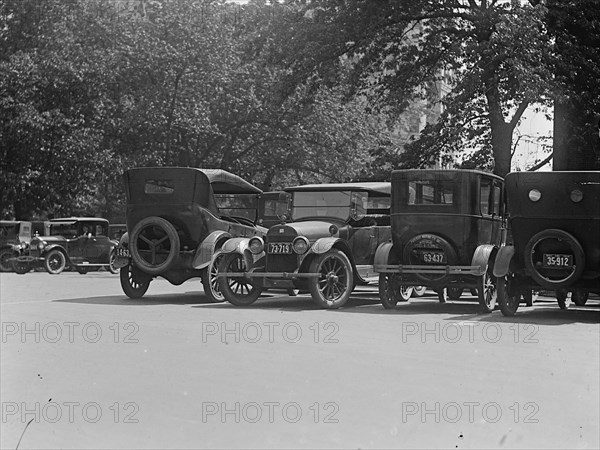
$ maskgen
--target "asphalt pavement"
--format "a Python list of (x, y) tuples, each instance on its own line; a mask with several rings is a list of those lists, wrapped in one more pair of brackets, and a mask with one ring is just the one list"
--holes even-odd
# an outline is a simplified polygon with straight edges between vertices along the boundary
[(104, 272), (81, 274), (66, 272), (59, 275), (32, 272), (25, 275), (0, 273), (2, 339), (0, 356), (1, 448), (164, 448), (600, 448), (600, 300), (591, 298), (586, 306), (560, 310), (553, 298), (540, 297), (532, 308), (521, 307), (515, 317), (505, 318), (499, 312), (480, 314), (474, 297), (467, 295), (456, 301), (440, 305), (432, 292), (390, 311), (380, 305), (375, 287), (359, 287), (346, 307), (338, 310), (319, 310), (307, 294), (289, 298), (285, 292), (267, 292), (251, 307), (239, 308), (227, 303), (213, 304), (206, 301), (199, 278), (176, 287), (161, 279), (153, 281), (144, 299), (130, 300), (121, 292), (119, 276)]

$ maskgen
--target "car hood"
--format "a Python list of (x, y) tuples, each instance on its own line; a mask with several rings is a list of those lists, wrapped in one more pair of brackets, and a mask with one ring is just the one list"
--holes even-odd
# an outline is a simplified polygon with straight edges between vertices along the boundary
[(343, 226), (342, 223), (334, 221), (301, 221), (303, 222), (298, 222), (276, 225), (270, 228), (267, 236), (269, 239), (276, 238), (279, 236), (288, 236), (292, 235), (297, 236), (304, 236), (311, 241), (313, 241), (319, 238), (331, 236), (329, 229), (332, 225), (336, 225), (338, 228)]

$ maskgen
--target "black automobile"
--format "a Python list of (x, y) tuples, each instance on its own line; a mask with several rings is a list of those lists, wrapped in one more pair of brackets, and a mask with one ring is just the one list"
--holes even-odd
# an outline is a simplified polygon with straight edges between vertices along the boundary
[(4, 220), (0, 222), (0, 272), (8, 272), (13, 270), (13, 265), (12, 261), (17, 257), (26, 252), (29, 247), (30, 242), (33, 236), (38, 235), (45, 235), (45, 229), (44, 222), (40, 221), (12, 221)]
[(513, 172), (505, 176), (509, 218), (509, 226), (512, 242), (502, 247), (496, 260), (494, 275), (498, 277), (498, 303), (503, 314), (510, 316), (516, 313), (521, 297), (530, 298), (533, 291), (545, 290), (555, 292), (560, 308), (567, 309), (571, 301), (580, 306), (585, 304), (590, 292), (600, 292), (600, 171), (561, 172)]
[(113, 273), (118, 273), (113, 265), (116, 256), (115, 249), (118, 242), (108, 237), (108, 227), (109, 223), (106, 219), (90, 217), (71, 217), (54, 219), (48, 221), (48, 230), (46, 236), (37, 235), (31, 239), (28, 250), (13, 260), (13, 265), (17, 273), (25, 273), (36, 267), (44, 267), (49, 274), (59, 274), (67, 268), (73, 268), (82, 274), (102, 268), (106, 268)]
[(121, 285), (125, 294), (131, 298), (140, 298), (145, 294), (152, 279), (161, 276), (176, 286), (194, 277), (201, 278), (206, 296), (213, 301), (223, 301), (215, 276), (220, 258), (220, 248), (225, 241), (233, 237), (265, 236), (266, 229), (257, 225), (258, 202), (262, 191), (241, 178), (224, 170), (181, 167), (132, 168), (124, 173), (127, 199), (126, 224), (129, 231), (123, 235), (118, 246), (116, 266), (120, 268)]
[(259, 296), (263, 289), (298, 289), (302, 291), (309, 291), (316, 304), (324, 308), (338, 308), (344, 305), (357, 284), (365, 284), (377, 278), (373, 270), (374, 255), (378, 245), (390, 239), (389, 213), (390, 201), (390, 183), (380, 182), (315, 184), (292, 187), (284, 190), (291, 195), (291, 221), (284, 221), (270, 228), (265, 238), (259, 237), (230, 239), (222, 247), (223, 258), (219, 266), (219, 283), (225, 299), (235, 305), (244, 306), (252, 304)]
[(405, 286), (427, 286), (437, 291), (439, 300), (444, 303), (447, 297), (457, 300), (465, 288), (476, 294), (482, 311), (492, 312), (496, 303), (496, 288), (492, 270), (495, 257), (502, 240), (504, 206), (503, 197), (503, 178), (477, 170), (458, 170), (409, 169), (392, 171), (391, 242), (380, 245), (375, 258), (375, 269), (379, 274), (379, 290), (381, 302), (386, 309), (395, 308), (398, 302), (407, 300), (401, 293)]

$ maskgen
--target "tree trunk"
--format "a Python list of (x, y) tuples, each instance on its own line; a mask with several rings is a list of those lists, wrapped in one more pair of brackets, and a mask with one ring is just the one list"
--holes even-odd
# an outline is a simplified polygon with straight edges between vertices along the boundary
[(491, 130), (491, 137), (495, 164), (494, 167), (494, 174), (504, 177), (511, 171), (512, 149), (512, 130), (510, 126), (502, 121), (501, 123), (492, 123)]

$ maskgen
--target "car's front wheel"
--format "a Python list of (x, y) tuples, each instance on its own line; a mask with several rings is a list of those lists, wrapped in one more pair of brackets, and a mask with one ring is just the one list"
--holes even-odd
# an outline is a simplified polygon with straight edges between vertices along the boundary
[(142, 277), (133, 266), (130, 264), (120, 269), (120, 281), (123, 291), (129, 298), (136, 299), (140, 298), (145, 294), (148, 289), (151, 279), (147, 277)]
[(379, 275), (379, 296), (382, 304), (385, 309), (394, 309), (401, 297), (400, 292), (401, 287), (397, 274), (381, 273)]
[(583, 306), (585, 305), (587, 301), (589, 296), (589, 292), (585, 291), (574, 291), (572, 294), (572, 300), (575, 305), (579, 306)]
[(49, 274), (60, 274), (65, 269), (66, 265), (66, 258), (63, 252), (57, 249), (53, 249), (47, 254), (44, 262), (46, 270)]
[[(250, 279), (243, 276), (238, 276), (232, 277), (228, 276), (218, 277), (219, 287), (220, 291), (226, 300), (237, 306), (246, 306), (250, 305), (256, 301), (260, 295), (262, 290), (259, 286), (254, 285)], [(223, 274), (246, 272), (246, 265), (242, 254), (236, 253), (231, 253), (224, 256), (218, 267), (218, 271)]]
[(218, 254), (211, 262), (208, 267), (202, 270), (201, 278), (205, 295), (211, 302), (216, 303), (223, 302), (225, 298), (220, 289), (217, 276), (219, 264), (223, 258), (223, 254)]
[(30, 263), (23, 261), (14, 260), (12, 265), (14, 270), (17, 274), (24, 274), (28, 273), (31, 269)]
[(0, 250), (0, 271), (3, 272), (9, 272), (13, 270), (13, 264), (8, 260), (14, 256), (17, 256), (13, 250), (9, 248), (5, 248), (5, 249)]
[(309, 290), (314, 301), (318, 305), (324, 308), (333, 309), (341, 307), (347, 302), (349, 298), (354, 285), (352, 266), (347, 256), (342, 252), (336, 249), (333, 249), (325, 253), (318, 255), (311, 261), (309, 269), (310, 273), (317, 273), (319, 277), (313, 277), (309, 279)]

